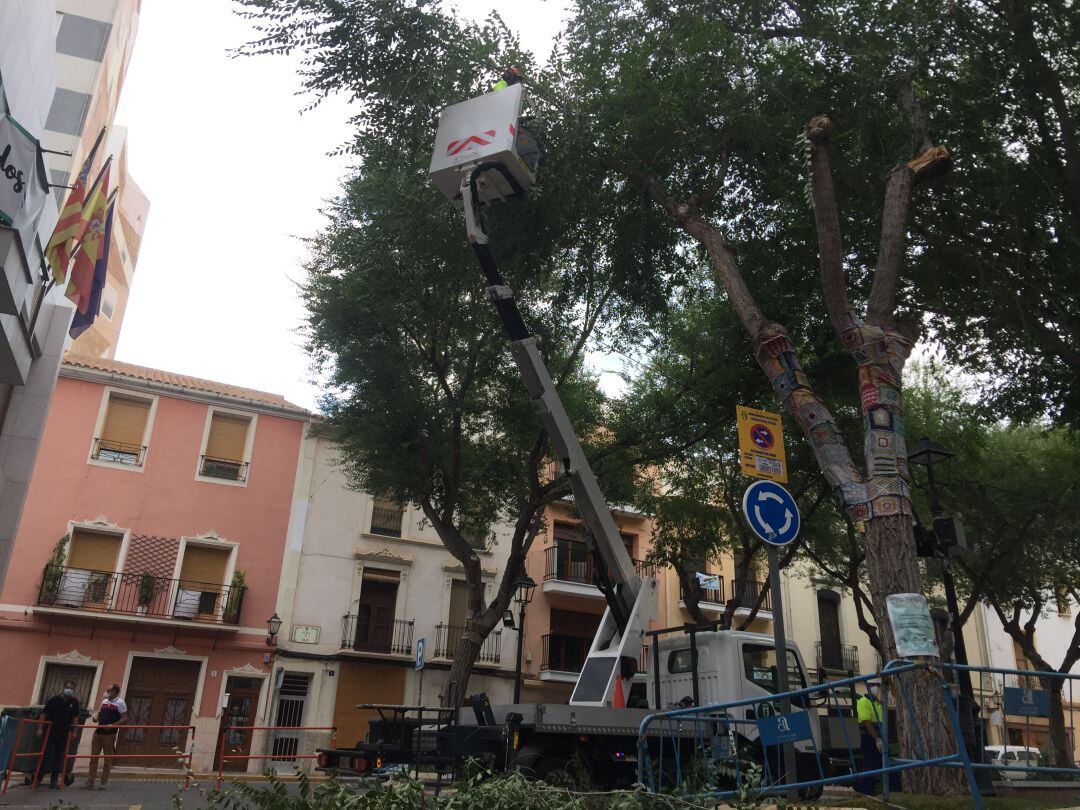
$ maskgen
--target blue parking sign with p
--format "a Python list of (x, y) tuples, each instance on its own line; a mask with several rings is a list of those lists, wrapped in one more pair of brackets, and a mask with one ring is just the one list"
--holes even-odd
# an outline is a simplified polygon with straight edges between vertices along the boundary
[(416, 670), (422, 670), (424, 667), (424, 657), (426, 642), (426, 638), (421, 638), (417, 640), (416, 650), (415, 667)]

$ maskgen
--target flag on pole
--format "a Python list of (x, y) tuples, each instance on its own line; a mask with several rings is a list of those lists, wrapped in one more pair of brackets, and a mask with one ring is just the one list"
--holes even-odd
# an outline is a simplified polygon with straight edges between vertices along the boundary
[(83, 208), (83, 217), (86, 221), (83, 238), (78, 244), (66, 292), (66, 296), (75, 303), (78, 313), (85, 315), (88, 311), (96, 266), (99, 259), (107, 255), (108, 245), (105, 239), (105, 225), (108, 202), (108, 193), (111, 160), (106, 162), (101, 174), (89, 194)]
[[(110, 200), (105, 218), (103, 241), (104, 248), (95, 264), (90, 295), (86, 311), (77, 310), (68, 333), (73, 339), (77, 338), (92, 325), (100, 310), (100, 304), (107, 277), (107, 271), (115, 201)], [(77, 255), (76, 262), (80, 259)], [(81, 251), (79, 256), (83, 255)]]
[(46, 249), (45, 254), (52, 271), (54, 282), (59, 283), (64, 282), (72, 254), (85, 232), (86, 222), (83, 217), (84, 199), (85, 189), (96, 153), (106, 132), (103, 127), (86, 158), (65, 205), (61, 212), (52, 236)]

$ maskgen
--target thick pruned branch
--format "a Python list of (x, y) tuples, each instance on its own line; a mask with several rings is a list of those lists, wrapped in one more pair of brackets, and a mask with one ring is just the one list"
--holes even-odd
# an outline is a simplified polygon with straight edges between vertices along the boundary
[(828, 143), (832, 130), (831, 120), (824, 116), (816, 116), (806, 125), (805, 134), (810, 143), (811, 181), (815, 220), (819, 249), (819, 262), (824, 298), (828, 312), (835, 324), (837, 318), (851, 312), (843, 266), (843, 253), (839, 214), (828, 156)]

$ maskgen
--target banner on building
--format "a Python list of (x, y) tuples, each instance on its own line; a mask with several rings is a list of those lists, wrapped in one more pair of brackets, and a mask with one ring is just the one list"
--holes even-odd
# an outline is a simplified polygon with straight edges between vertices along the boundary
[(32, 235), (48, 194), (48, 186), (38, 141), (9, 115), (2, 115), (0, 119), (0, 224), (23, 229), (28, 228)]

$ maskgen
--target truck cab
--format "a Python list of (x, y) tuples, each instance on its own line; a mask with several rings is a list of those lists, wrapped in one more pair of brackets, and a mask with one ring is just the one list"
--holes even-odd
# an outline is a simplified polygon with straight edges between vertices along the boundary
[[(720, 630), (695, 633), (693, 637), (697, 652), (698, 705), (705, 706), (751, 699), (762, 699), (778, 693), (777, 660), (773, 636), (745, 631)], [(694, 673), (693, 648), (690, 634), (660, 638), (660, 705), (657, 710), (667, 710), (694, 694)], [(771, 703), (736, 708), (730, 713), (737, 722), (735, 731), (749, 742), (756, 742), (758, 735), (755, 721), (758, 711), (779, 713), (779, 706)], [(789, 689), (793, 691), (810, 685), (803, 659), (797, 646), (790, 642), (786, 645)], [(806, 740), (795, 743), (796, 751), (810, 754), (821, 739), (818, 712), (807, 701), (796, 698), (790, 710), (808, 712), (814, 741)], [(655, 702), (654, 671), (650, 670), (647, 674), (649, 702)]]

